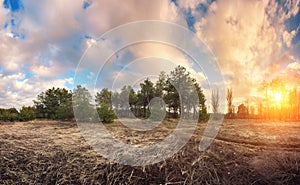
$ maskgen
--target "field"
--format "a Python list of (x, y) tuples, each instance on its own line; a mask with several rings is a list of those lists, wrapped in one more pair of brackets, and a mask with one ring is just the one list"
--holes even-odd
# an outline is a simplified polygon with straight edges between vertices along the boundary
[[(135, 167), (111, 163), (97, 153), (86, 143), (79, 130), (76, 123), (72, 122), (42, 121), (20, 122), (11, 123), (7, 122), (0, 123), (0, 184), (300, 184), (300, 122), (278, 122), (255, 120), (225, 120), (221, 129), (215, 140), (205, 152), (199, 152), (198, 148), (206, 123), (200, 123), (189, 142), (173, 157), (159, 163), (142, 167)], [(158, 142), (171, 132), (176, 125), (176, 120), (168, 120), (157, 128), (144, 134), (137, 131), (131, 131), (122, 126), (117, 122), (105, 125), (116, 138), (130, 144), (149, 144)]]

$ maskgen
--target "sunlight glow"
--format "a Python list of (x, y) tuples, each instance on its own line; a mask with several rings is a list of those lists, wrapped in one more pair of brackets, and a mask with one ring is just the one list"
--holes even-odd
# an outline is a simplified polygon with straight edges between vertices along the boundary
[(280, 104), (282, 98), (281, 93), (277, 92), (276, 92), (274, 96), (274, 100), (275, 100), (277, 104)]

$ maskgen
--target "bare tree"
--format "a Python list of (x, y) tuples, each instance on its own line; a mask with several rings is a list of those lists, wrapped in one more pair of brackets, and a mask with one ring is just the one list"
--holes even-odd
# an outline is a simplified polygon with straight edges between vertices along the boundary
[(213, 90), (212, 91), (211, 102), (213, 110), (213, 113), (217, 113), (219, 112), (218, 108), (219, 110), (219, 90), (217, 89)]
[(227, 90), (227, 104), (228, 108), (227, 106), (228, 110), (228, 114), (231, 118), (233, 111), (233, 104), (232, 106), (233, 96), (232, 90), (233, 89), (229, 88)]

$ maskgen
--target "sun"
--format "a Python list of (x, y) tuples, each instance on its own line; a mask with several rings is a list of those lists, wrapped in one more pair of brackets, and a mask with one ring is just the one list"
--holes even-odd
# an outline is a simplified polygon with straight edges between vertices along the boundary
[(274, 94), (274, 99), (277, 104), (281, 104), (280, 103), (282, 99), (281, 93), (277, 92)]

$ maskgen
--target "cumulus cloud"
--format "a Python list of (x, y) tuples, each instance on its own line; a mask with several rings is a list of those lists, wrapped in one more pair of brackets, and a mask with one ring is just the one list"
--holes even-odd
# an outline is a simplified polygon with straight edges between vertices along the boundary
[[(0, 76), (1, 102), (5, 102), (3, 106), (19, 106), (23, 104), (32, 104), (31, 100), (40, 92), (54, 86), (65, 87), (73, 82), (72, 76), (68, 75), (69, 71), (74, 71), (85, 49), (95, 43), (97, 38), (104, 33), (122, 24), (134, 21), (149, 20), (156, 20), (169, 21), (189, 28), (195, 31), (198, 37), (204, 40), (215, 54), (225, 77), (226, 84), (232, 87), (237, 99), (255, 95), (256, 86), (264, 79), (272, 78), (277, 73), (293, 70), (299, 70), (299, 60), (293, 59), (294, 38), (298, 35), (299, 28), (287, 28), (286, 22), (299, 13), (299, 0), (279, 2), (274, 0), (266, 1), (229, 1), (187, 0), (163, 1), (159, 0), (145, 1), (136, 0), (120, 1), (92, 0), (87, 2), (68, 0), (64, 1), (56, 0), (47, 0), (34, 2), (23, 0), (23, 12), (13, 12), (8, 8), (0, 7)], [(114, 74), (119, 71), (123, 64), (121, 59), (133, 59), (152, 56), (160, 57), (181, 65), (185, 67), (201, 82), (206, 80), (205, 72), (194, 72), (192, 63), (183, 53), (172, 47), (160, 44), (145, 43), (139, 45), (131, 46), (125, 51), (119, 53), (119, 58), (115, 57), (111, 62), (117, 65), (111, 65), (107, 74)], [(136, 64), (135, 70), (141, 73), (152, 70), (157, 71), (171, 71), (171, 67), (161, 64), (146, 67)], [(12, 18), (17, 21), (12, 23)], [(92, 71), (95, 76), (97, 71)], [(1, 6), (4, 0), (0, 0)]]
[[(244, 98), (244, 102), (249, 97), (256, 95), (257, 91), (257, 85), (265, 79), (272, 78), (275, 74), (279, 75), (282, 70), (282, 62), (286, 62), (283, 57), (292, 53), (287, 53), (286, 48), (292, 47), (292, 40), (295, 36), (297, 30), (287, 30), (285, 21), (298, 13), (299, 9), (299, 1), (286, 1), (283, 5), (279, 5), (277, 1), (270, 1), (219, 1), (209, 4), (206, 14), (195, 23), (195, 28), (197, 35), (205, 40), (215, 53), (228, 85), (231, 86), (236, 93), (236, 98), (240, 99)], [(184, 5), (194, 10), (195, 17), (201, 14), (195, 9), (200, 2), (189, 1), (188, 5)]]
[[(17, 1), (23, 5), (22, 10), (12, 10), (9, 6), (4, 9), (3, 0), (1, 0), (0, 13), (0, 49), (0, 57), (1, 75), (2, 81), (1, 88), (4, 92), (2, 102), (6, 102), (4, 106), (27, 104), (32, 104), (31, 100), (24, 102), (28, 93), (28, 98), (33, 99), (37, 95), (36, 91), (41, 91), (53, 86), (66, 87), (66, 83), (70, 84), (73, 83), (68, 76), (69, 71), (74, 71), (85, 49), (91, 45), (100, 35), (113, 28), (132, 21), (145, 20), (159, 20), (177, 22), (184, 25), (185, 23), (181, 16), (178, 16), (176, 7), (172, 2), (159, 0), (149, 1), (130, 0), (125, 2), (121, 2), (116, 0), (110, 1), (89, 1), (86, 7), (83, 1), (76, 1), (69, 0), (65, 1), (53, 0), (48, 0), (35, 2), (29, 1)], [(15, 74), (23, 74), (22, 78)], [(32, 87), (35, 91), (28, 90)], [(22, 33), (22, 37), (17, 35)]]
[(295, 62), (288, 64), (287, 69), (300, 71), (300, 62), (298, 61), (296, 62)]
[(125, 2), (121, 2), (117, 0), (113, 0), (109, 1), (94, 1), (87, 11), (83, 13), (84, 17), (82, 19), (84, 20), (83, 27), (88, 28), (96, 37), (109, 30), (123, 24), (134, 21), (149, 20), (157, 20), (170, 21), (179, 23), (184, 24), (182, 17), (177, 15), (177, 10), (174, 4), (168, 1), (164, 1), (156, 0), (150, 1), (130, 0)]
[(285, 30), (283, 34), (283, 40), (284, 40), (287, 47), (291, 47), (291, 43), (293, 38), (296, 34), (296, 30), (294, 30), (289, 33), (289, 32)]
[(44, 81), (46, 80), (41, 80), (37, 78), (33, 79), (30, 79), (26, 78), (26, 74), (22, 73), (15, 73), (17, 74), (5, 75), (0, 74), (0, 87), (7, 87), (5, 88), (1, 88), (0, 91), (0, 101), (2, 102), (1, 107), (14, 107), (19, 108), (24, 105), (32, 105), (34, 100), (38, 94), (52, 87), (58, 87), (62, 88), (66, 87), (66, 83), (70, 83), (72, 82), (72, 78), (52, 80)]

